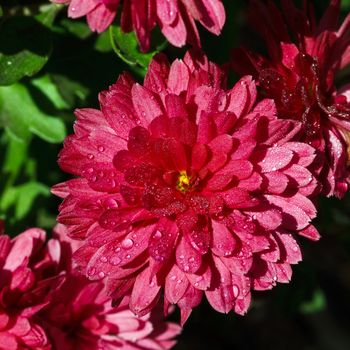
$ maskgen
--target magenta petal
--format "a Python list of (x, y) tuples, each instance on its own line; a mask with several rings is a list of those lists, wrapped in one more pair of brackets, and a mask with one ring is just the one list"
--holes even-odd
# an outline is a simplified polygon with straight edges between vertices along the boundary
[(131, 94), (134, 107), (139, 119), (143, 121), (144, 123), (148, 124), (155, 118), (163, 114), (162, 108), (160, 104), (157, 100), (157, 98), (155, 94), (149, 90), (136, 83), (131, 90)]
[(259, 200), (250, 195), (249, 192), (239, 188), (233, 188), (224, 192), (220, 192), (221, 197), (223, 198), (226, 205), (230, 208), (246, 208), (253, 207), (259, 204)]
[(154, 232), (150, 238), (148, 243), (149, 247), (149, 253), (156, 261), (163, 262), (170, 258), (178, 236), (178, 229), (175, 223), (166, 219), (164, 219), (159, 221), (157, 228)]
[(212, 274), (210, 266), (206, 264), (202, 264), (201, 268), (197, 272), (196, 274), (186, 274), (187, 277), (191, 284), (196, 288), (202, 290), (206, 290), (210, 287), (212, 279)]
[(285, 251), (285, 256), (281, 256), (281, 260), (286, 262), (290, 264), (296, 264), (302, 260), (302, 256), (299, 245), (298, 244), (291, 234), (287, 233), (277, 233), (277, 237), (280, 239), (281, 243), (281, 247), (280, 249)]
[(110, 8), (102, 3), (98, 5), (97, 6), (97, 7), (87, 14), (87, 21), (89, 26), (91, 30), (100, 33), (104, 32), (112, 23), (116, 15), (116, 13), (115, 9), (108, 9)]
[(176, 95), (180, 95), (181, 93), (182, 92), (187, 90), (188, 83), (189, 81), (189, 74), (190, 74), (187, 66), (180, 60), (175, 60), (171, 65), (167, 84), (170, 92)]
[(213, 238), (212, 247), (212, 252), (219, 256), (228, 256), (232, 254), (235, 249), (237, 245), (236, 239), (233, 234), (226, 226), (219, 223), (213, 220), (212, 223), (212, 234)]
[(206, 290), (205, 293), (208, 301), (213, 308), (218, 311), (222, 313), (227, 313), (231, 311), (233, 307), (234, 295), (233, 287), (231, 286), (220, 286), (216, 288), (211, 290)]
[(68, 12), (69, 17), (74, 18), (80, 17), (85, 15), (95, 8), (97, 4), (95, 0), (87, 0), (83, 1), (77, 0), (71, 0), (69, 7)]
[(202, 263), (202, 258), (200, 253), (192, 247), (190, 243), (183, 237), (178, 244), (176, 250), (176, 262), (179, 268), (183, 271), (187, 273), (195, 273), (200, 267)]
[(156, 5), (157, 9), (157, 14), (161, 22), (170, 25), (174, 22), (177, 15), (178, 15), (178, 11), (177, 2), (176, 0), (158, 0)]
[(172, 269), (169, 272), (166, 278), (164, 287), (165, 289), (165, 296), (170, 303), (176, 304), (179, 300), (184, 294), (187, 289), (189, 283), (184, 272), (181, 271), (177, 266), (178, 265), (173, 265)]
[(314, 241), (316, 241), (320, 239), (320, 235), (317, 230), (313, 225), (309, 225), (309, 226), (302, 230), (298, 232), (299, 234), (300, 235), (305, 237)]
[[(123, 238), (116, 242), (113, 241), (99, 248), (90, 260), (87, 269), (87, 274), (90, 279), (100, 279), (106, 276), (113, 276), (115, 271), (118, 271), (117, 267), (126, 265), (133, 262), (139, 255), (147, 249), (147, 241), (154, 229), (154, 225), (143, 227), (135, 229)], [(139, 262), (136, 266), (140, 265)]]
[(255, 152), (254, 157), (256, 159), (257, 163), (261, 168), (261, 172), (269, 172), (278, 170), (288, 165), (291, 161), (293, 157), (293, 152), (288, 149), (284, 147), (279, 147), (275, 146), (277, 147), (272, 147), (264, 150), (262, 149)]
[(150, 276), (150, 269), (146, 267), (137, 277), (131, 294), (130, 303), (130, 308), (136, 315), (142, 316), (149, 312), (157, 301), (159, 293), (161, 286), (157, 284), (157, 280), (155, 276), (152, 279)]

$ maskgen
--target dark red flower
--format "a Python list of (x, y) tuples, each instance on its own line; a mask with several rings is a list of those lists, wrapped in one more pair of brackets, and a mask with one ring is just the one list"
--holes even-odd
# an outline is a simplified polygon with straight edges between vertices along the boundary
[[(195, 21), (199, 21), (206, 29), (217, 35), (219, 35), (225, 22), (225, 11), (221, 0), (124, 0), (121, 18), (121, 25), (123, 30), (127, 32), (135, 30), (140, 46), (143, 51), (147, 51), (150, 46), (151, 33), (157, 23), (163, 34), (172, 44), (179, 47), (189, 43), (200, 47), (200, 40)], [(68, 15), (72, 18), (78, 18), (86, 15), (89, 26), (93, 31), (102, 32), (112, 23), (116, 15), (120, 0), (50, 0), (56, 3), (62, 3), (69, 4)]]
[(297, 9), (290, 0), (281, 0), (282, 12), (269, 0), (266, 5), (260, 1), (252, 1), (251, 19), (258, 32), (263, 35), (267, 45), (269, 54), (268, 58), (244, 49), (234, 51), (232, 62), (234, 69), (242, 74), (251, 74), (256, 78), (264, 96), (275, 100), (280, 117), (301, 121), (303, 133), (302, 140), (317, 148), (319, 158), (314, 170), (323, 186), (322, 193), (327, 196), (334, 195), (342, 197), (349, 187), (349, 156), (347, 151), (350, 126), (350, 99), (346, 87), (337, 91), (334, 82), (335, 74), (349, 64), (350, 60), (350, 14), (338, 29), (338, 20), (340, 4), (340, 0), (333, 0), (317, 25), (311, 2), (305, 1), (303, 10)]
[(28, 349), (47, 350), (51, 348), (46, 334), (41, 324), (37, 319), (37, 315), (51, 300), (53, 291), (57, 289), (63, 282), (62, 276), (46, 276), (44, 272), (45, 268), (45, 262), (42, 258), (45, 236), (44, 230), (36, 229), (29, 229), (11, 240), (9, 236), (2, 234), (0, 237), (0, 348), (5, 350)]
[(130, 307), (137, 314), (142, 315), (150, 311), (164, 292), (165, 305), (171, 303), (180, 305), (183, 322), (200, 302), (204, 292), (211, 305), (220, 312), (234, 311), (243, 315), (249, 306), (251, 289), (269, 289), (278, 282), (288, 282), (291, 276), (291, 265), (301, 260), (301, 253), (295, 238), (296, 234), (317, 240), (319, 233), (309, 224), (317, 210), (308, 198), (318, 185), (307, 167), (314, 161), (314, 149), (310, 146), (296, 141), (300, 126), (299, 122), (277, 119), (275, 106), (272, 100), (264, 100), (256, 104), (256, 86), (250, 77), (243, 77), (231, 90), (225, 87), (225, 75), (218, 66), (208, 61), (206, 57), (188, 53), (183, 60), (176, 60), (170, 67), (164, 56), (158, 56), (152, 61), (143, 86), (136, 83), (127, 75), (122, 75), (110, 89), (100, 94), (101, 110), (83, 109), (76, 111), (75, 134), (67, 138), (59, 159), (61, 168), (79, 177), (54, 187), (53, 192), (64, 198), (60, 210), (59, 221), (67, 226), (71, 238), (82, 241), (82, 246), (75, 254), (75, 260), (82, 272), (93, 280), (104, 279), (111, 296), (117, 300), (132, 289)]
[(58, 226), (56, 230), (56, 239), (49, 240), (51, 255), (57, 257), (57, 262), (65, 268), (66, 276), (65, 282), (52, 296), (53, 301), (44, 308), (38, 316), (45, 328), (53, 350), (115, 350), (119, 349), (132, 350), (148, 350), (171, 349), (175, 343), (174, 337), (182, 330), (179, 325), (163, 322), (157, 310), (138, 319), (128, 308), (129, 296), (125, 297), (117, 307), (112, 307), (112, 300), (106, 295), (103, 284), (99, 281), (92, 282), (83, 276), (75, 276), (71, 271), (71, 253), (78, 245), (66, 237), (64, 227)]

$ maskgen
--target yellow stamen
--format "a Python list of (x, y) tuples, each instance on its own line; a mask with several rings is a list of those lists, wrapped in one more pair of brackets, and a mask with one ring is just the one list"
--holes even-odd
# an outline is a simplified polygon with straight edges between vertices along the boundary
[(177, 189), (182, 192), (186, 192), (189, 190), (190, 186), (191, 176), (188, 176), (186, 172), (187, 171), (180, 171), (180, 173), (178, 179), (177, 185)]

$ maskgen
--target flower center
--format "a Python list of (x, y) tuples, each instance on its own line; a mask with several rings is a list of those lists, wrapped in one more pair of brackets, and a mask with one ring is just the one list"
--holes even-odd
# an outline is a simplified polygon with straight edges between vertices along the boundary
[(190, 190), (191, 186), (191, 176), (188, 176), (186, 171), (180, 171), (178, 178), (176, 189), (182, 192), (187, 192)]

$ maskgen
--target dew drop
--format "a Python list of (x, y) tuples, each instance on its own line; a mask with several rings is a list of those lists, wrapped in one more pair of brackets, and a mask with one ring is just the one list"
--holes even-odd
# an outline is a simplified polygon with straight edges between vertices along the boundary
[(161, 232), (157, 230), (154, 235), (153, 237), (157, 239), (163, 238), (162, 237), (162, 233)]
[(196, 258), (192, 257), (187, 260), (191, 263), (195, 261), (195, 259)]
[(153, 282), (150, 282), (149, 286), (152, 287), (156, 286), (154, 285), (156, 284), (152, 281)]
[(107, 209), (115, 209), (119, 207), (117, 206), (119, 206), (117, 201), (114, 199), (110, 198), (108, 199), (107, 199), (105, 203), (107, 204), (105, 205), (109, 208)]
[(127, 257), (125, 258), (130, 259), (131, 257), (131, 255), (129, 254), (125, 256)]
[(118, 247), (115, 249), (115, 252), (119, 252), (121, 249), (122, 248)]
[(99, 278), (104, 278), (105, 277), (105, 273), (102, 271), (100, 271), (98, 275)]
[(89, 276), (91, 276), (95, 275), (96, 271), (96, 269), (92, 267), (93, 268), (90, 268), (87, 272)]
[(105, 256), (101, 256), (100, 259), (101, 262), (106, 263), (107, 262), (107, 258)]
[(127, 249), (131, 249), (133, 247), (134, 243), (132, 239), (128, 238), (127, 238), (123, 240), (121, 244), (122, 246), (122, 248)]
[(239, 293), (239, 289), (237, 285), (233, 285), (232, 288), (233, 294), (236, 299)]
[(170, 277), (170, 280), (174, 281), (176, 278), (176, 276), (174, 275)]
[(98, 151), (102, 153), (103, 151), (104, 153), (105, 148), (103, 146), (99, 146), (101, 147), (98, 147)]
[(119, 263), (120, 265), (121, 259), (118, 257), (114, 257), (110, 259), (110, 263), (114, 266), (117, 266)]
[(91, 160), (92, 158), (93, 160), (94, 156), (93, 154), (89, 154), (88, 153), (87, 158)]

